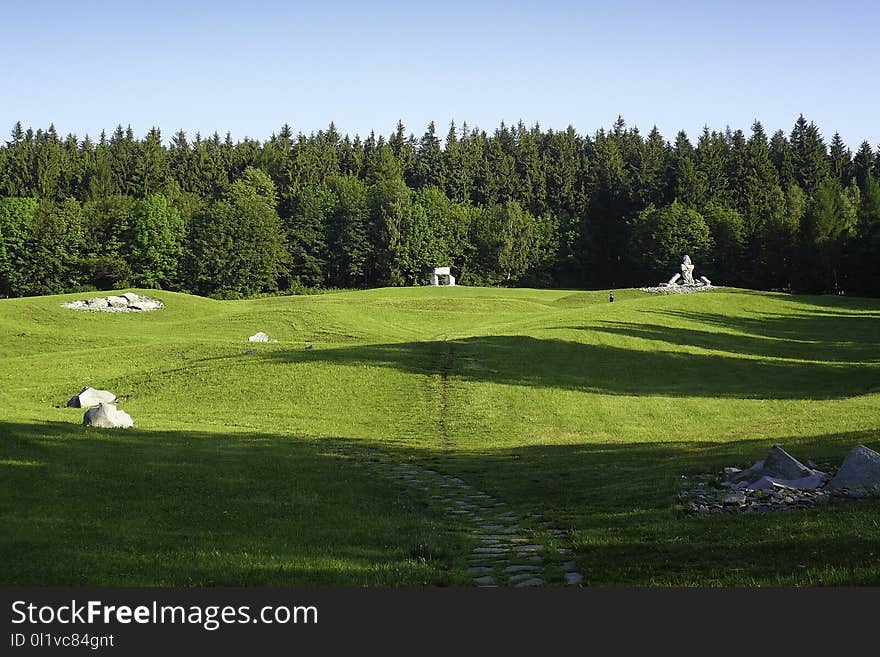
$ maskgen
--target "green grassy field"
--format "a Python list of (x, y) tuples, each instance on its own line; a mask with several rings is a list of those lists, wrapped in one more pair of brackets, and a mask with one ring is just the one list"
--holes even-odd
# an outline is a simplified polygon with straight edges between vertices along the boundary
[[(223, 302), (167, 292), (146, 292), (164, 301), (168, 308), (149, 314), (76, 313), (59, 305), (85, 294), (0, 301), (0, 556), (2, 585), (157, 585), (406, 586), (469, 585), (466, 556), (472, 540), (456, 520), (438, 512), (427, 500), (362, 464), (376, 455), (453, 474), (508, 503), (517, 512), (569, 530), (575, 559), (587, 585), (880, 585), (880, 503), (872, 501), (766, 514), (689, 516), (675, 506), (680, 477), (751, 463), (777, 442), (800, 459), (839, 461), (855, 443), (880, 448), (880, 301), (841, 297), (802, 297), (734, 290), (666, 297), (622, 289), (609, 305), (606, 292), (460, 288), (393, 289)], [(81, 427), (82, 411), (63, 406), (84, 384), (116, 392), (137, 428), (105, 431)], [(279, 343), (250, 345), (246, 337), (262, 329)]]

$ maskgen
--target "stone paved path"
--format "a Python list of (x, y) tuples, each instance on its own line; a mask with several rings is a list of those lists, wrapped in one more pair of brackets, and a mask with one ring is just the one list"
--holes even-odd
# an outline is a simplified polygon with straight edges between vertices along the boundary
[(534, 516), (526, 518), (501, 501), (486, 493), (476, 489), (459, 478), (410, 464), (374, 459), (373, 464), (382, 466), (381, 470), (405, 485), (426, 495), (430, 504), (469, 527), (469, 532), (479, 543), (468, 556), (468, 571), (475, 585), (482, 587), (510, 586), (515, 587), (528, 587), (558, 584), (572, 586), (583, 585), (584, 576), (575, 570), (575, 562), (571, 559), (572, 549), (557, 545), (566, 541), (567, 533), (559, 529), (550, 527)]

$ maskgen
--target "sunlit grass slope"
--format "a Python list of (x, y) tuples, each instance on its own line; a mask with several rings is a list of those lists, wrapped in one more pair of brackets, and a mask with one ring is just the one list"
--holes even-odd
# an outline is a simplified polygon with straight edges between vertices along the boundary
[[(370, 455), (409, 460), (460, 476), (521, 510), (572, 531), (578, 566), (589, 584), (880, 584), (880, 506), (876, 502), (757, 516), (687, 517), (674, 507), (680, 476), (751, 462), (776, 442), (803, 458), (838, 460), (856, 443), (880, 446), (880, 301), (838, 297), (801, 297), (733, 290), (667, 297), (620, 289), (610, 304), (606, 292), (460, 288), (391, 289), (225, 302), (155, 290), (167, 308), (147, 314), (76, 313), (60, 306), (74, 295), (0, 301), (0, 507), (2, 584), (464, 585), (468, 539), (455, 522), (361, 464)], [(81, 412), (63, 406), (84, 384), (114, 391), (135, 421), (135, 431), (100, 431), (80, 427)], [(251, 344), (246, 337), (262, 329), (279, 343)]]

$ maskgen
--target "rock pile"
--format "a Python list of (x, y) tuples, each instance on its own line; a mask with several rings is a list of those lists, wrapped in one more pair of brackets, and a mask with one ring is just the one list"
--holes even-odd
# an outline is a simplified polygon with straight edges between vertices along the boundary
[(686, 512), (701, 514), (728, 512), (759, 512), (797, 508), (809, 508), (830, 502), (873, 497), (880, 498), (880, 454), (860, 444), (851, 450), (834, 476), (828, 473), (834, 468), (828, 464), (821, 469), (811, 462), (802, 463), (778, 446), (772, 447), (764, 459), (745, 469), (725, 468), (720, 475), (706, 475), (690, 478), (684, 477), (679, 499)]
[(719, 289), (723, 287), (715, 285), (708, 284), (701, 286), (659, 286), (638, 288), (640, 291), (658, 294), (685, 294)]
[(164, 307), (163, 302), (130, 292), (119, 296), (113, 295), (85, 300), (79, 300), (62, 304), (63, 308), (82, 311), (121, 312), (143, 312), (157, 310)]

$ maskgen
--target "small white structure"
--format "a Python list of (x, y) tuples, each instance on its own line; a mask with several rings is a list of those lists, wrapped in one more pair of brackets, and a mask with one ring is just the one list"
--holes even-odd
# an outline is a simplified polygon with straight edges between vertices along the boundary
[(447, 281), (446, 285), (451, 286), (456, 286), (456, 278), (451, 274), (450, 267), (435, 267), (430, 279), (430, 285), (435, 286), (440, 286), (440, 276), (446, 277)]

